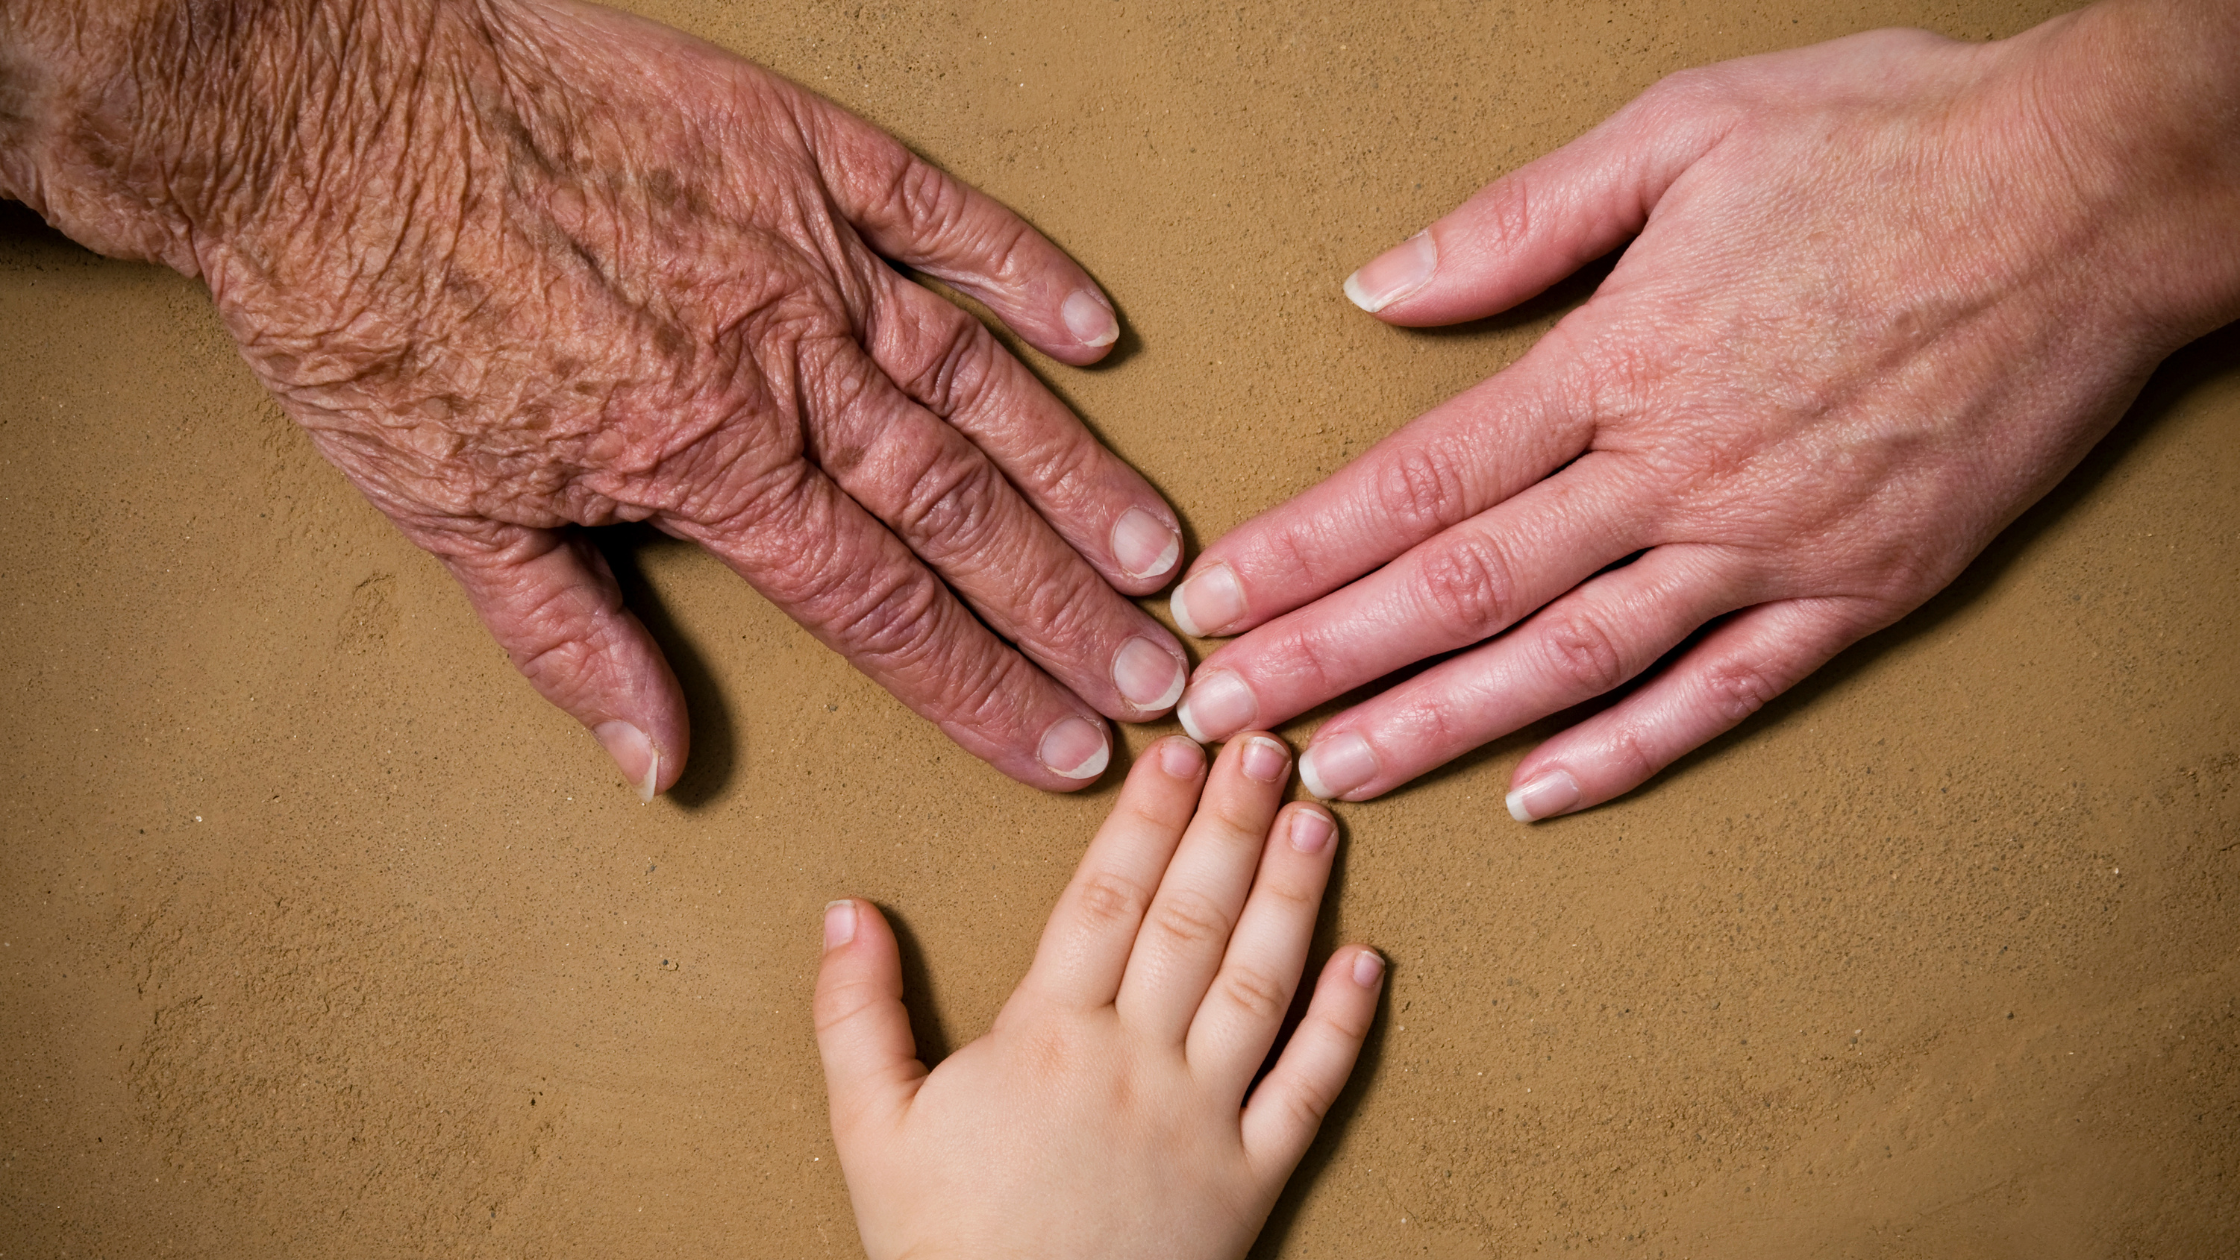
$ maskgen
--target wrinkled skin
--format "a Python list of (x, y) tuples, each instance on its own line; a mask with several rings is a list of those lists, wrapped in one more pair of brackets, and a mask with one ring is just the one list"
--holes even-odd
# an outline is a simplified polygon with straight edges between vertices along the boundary
[(1238, 634), (1195, 673), (1180, 714), (1200, 738), (1282, 721), (1416, 661), (1460, 652), (1325, 722), (1300, 760), (1302, 778), (1317, 795), (1364, 800), (1493, 739), (1642, 677), (1631, 694), (1535, 748), (1516, 768), (1509, 807), (1521, 821), (1582, 809), (1628, 791), (1942, 587), (2101, 438), (2168, 352), (2240, 314), (2240, 9), (2200, 0), (2137, 0), (2095, 7), (1996, 45), (1963, 45), (1921, 32), (1881, 32), (1675, 75), (1573, 144), (1504, 178), (1349, 280), (1348, 293), (1387, 322), (1425, 326), (1481, 317), (1511, 306), (1638, 233), (1595, 294), (1509, 369), (1396, 432), (1330, 480), (1209, 546), (1173, 599), (1177, 620), (1192, 633)]
[(1381, 957), (1359, 945), (1341, 948), (1323, 965), (1302, 1019), (1260, 1077), (1298, 989), (1337, 844), (1335, 821), (1319, 806), (1281, 801), (1291, 766), (1288, 750), (1270, 734), (1253, 731), (1229, 742), (1208, 770), (1203, 749), (1173, 736), (1146, 749), (1052, 914), (1031, 969), (985, 1035), (928, 1070), (914, 1055), (895, 938), (877, 909), (858, 899), (829, 905), (814, 1008), (837, 1149), (870, 1260), (1240, 1260), (1349, 1076), (1373, 1019), (1384, 977)]
[(708, 548), (832, 647), (976, 754), (1026, 782), (1061, 790), (1095, 780), (1109, 753), (1102, 715), (1142, 721), (1172, 706), (1186, 661), (1170, 636), (1122, 595), (1158, 590), (1181, 558), (1174, 515), (971, 317), (898, 273), (891, 257), (978, 296), (1026, 340), (1067, 363), (1093, 363), (1119, 331), (1109, 304), (1082, 271), (1021, 221), (829, 102), (723, 52), (608, 10), (553, 0), (141, 0), (87, 13), (9, 0), (0, 84), (0, 180), (78, 240), (113, 254), (160, 259), (206, 281), (253, 371), (332, 462), (415, 542), (443, 560), (514, 661), (543, 694), (589, 727), (649, 795), (681, 773), (689, 732), (679, 687), (595, 550), (566, 526), (642, 520)]

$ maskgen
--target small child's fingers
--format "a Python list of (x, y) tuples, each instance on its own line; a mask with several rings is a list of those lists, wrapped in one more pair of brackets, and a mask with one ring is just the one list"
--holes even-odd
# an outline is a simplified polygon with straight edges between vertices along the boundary
[(815, 990), (814, 1011), (818, 1043), (825, 1071), (835, 1139), (845, 1155), (852, 1136), (860, 1127), (896, 1117), (913, 1096), (927, 1071), (915, 1056), (914, 1042), (903, 1001), (898, 949), (892, 931), (876, 907), (858, 898), (832, 902), (825, 911), (825, 947)]
[(1143, 1034), (1181, 1044), (1219, 966), (1245, 901), (1290, 770), (1290, 752), (1279, 739), (1263, 731), (1233, 737), (1216, 759), (1197, 809), (1145, 915), (1116, 1000), (1123, 1021)]
[(1331, 866), (1336, 836), (1335, 820), (1321, 807), (1302, 803), (1286, 807), (1268, 836), (1252, 888), (1217, 975), (1190, 1025), (1186, 1057), (1200, 1078), (1239, 1100), (1273, 1044), (1297, 989)]
[(1242, 1136), (1247, 1155), (1271, 1187), (1279, 1187), (1295, 1168), (1349, 1077), (1374, 1016), (1384, 970), (1381, 956), (1364, 946), (1338, 950), (1320, 975), (1307, 1013), (1273, 1068), (1253, 1092), (1242, 1118)]
[(1114, 808), (1097, 834), (1050, 917), (1022, 991), (1070, 1007), (1094, 1007), (1111, 1003), (1116, 996), (1143, 917), (1194, 811), (1206, 765), (1204, 750), (1191, 740), (1177, 735), (1154, 743), (1135, 762)]

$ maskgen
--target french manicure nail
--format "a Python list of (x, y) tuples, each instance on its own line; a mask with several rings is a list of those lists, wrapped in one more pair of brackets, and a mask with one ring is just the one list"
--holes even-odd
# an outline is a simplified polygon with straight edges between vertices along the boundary
[(1114, 312), (1101, 295), (1089, 290), (1079, 290), (1070, 295), (1062, 304), (1061, 315), (1069, 331), (1086, 346), (1101, 347), (1113, 344), (1119, 335), (1119, 328)]
[(1277, 782), (1287, 776), (1290, 759), (1287, 750), (1273, 739), (1255, 737), (1247, 742), (1240, 758), (1240, 768), (1247, 777), (1265, 783)]
[(1161, 770), (1170, 777), (1179, 780), (1189, 780), (1195, 777), (1204, 764), (1204, 751), (1198, 744), (1188, 739), (1171, 738), (1162, 742), (1159, 753)]
[(1102, 774), (1109, 762), (1110, 750), (1101, 726), (1078, 716), (1069, 716), (1053, 724), (1041, 739), (1038, 756), (1047, 769), (1065, 778), (1081, 780), (1092, 779)]
[(1136, 708), (1147, 712), (1162, 711), (1172, 706), (1181, 695), (1185, 687), (1186, 671), (1182, 661), (1150, 640), (1138, 637), (1127, 640), (1113, 658), (1112, 676), (1118, 691)]
[(1344, 284), (1345, 294), (1363, 310), (1374, 313), (1422, 288), (1432, 277), (1437, 264), (1436, 244), (1427, 230), (1378, 256), (1347, 279)]
[(854, 901), (842, 899), (829, 902), (825, 909), (823, 925), (824, 949), (828, 952), (850, 942), (855, 934), (857, 926), (858, 912)]
[(1300, 774), (1302, 783), (1314, 797), (1325, 800), (1338, 798), (1370, 781), (1378, 772), (1377, 759), (1366, 741), (1357, 734), (1346, 732), (1311, 746), (1300, 758)]
[(1170, 611), (1184, 632), (1194, 637), (1206, 637), (1216, 633), (1246, 615), (1245, 598), (1236, 575), (1226, 564), (1215, 564), (1184, 581), (1170, 598)]
[(642, 802), (650, 802), (656, 793), (661, 761), (660, 753), (646, 734), (630, 723), (619, 720), (611, 720), (595, 726), (592, 732), (597, 740), (636, 789)]
[(1181, 540), (1179, 533), (1174, 527), (1141, 508), (1129, 508), (1113, 525), (1110, 542), (1115, 559), (1124, 573), (1133, 578), (1144, 579), (1163, 575), (1171, 570), (1180, 556)]
[(1380, 955), (1374, 950), (1364, 949), (1357, 955), (1352, 968), (1352, 975), (1356, 984), (1364, 988), (1371, 988), (1376, 985), (1384, 970), (1384, 964)]
[(1574, 778), (1566, 772), (1558, 770), (1540, 776), (1507, 794), (1506, 807), (1517, 822), (1531, 822), (1547, 818), (1576, 807), (1581, 799), (1581, 792)]
[(1305, 854), (1315, 854), (1323, 849), (1334, 832), (1334, 826), (1330, 818), (1318, 810), (1302, 808), (1291, 813), (1289, 840), (1295, 851)]
[(1191, 737), (1201, 743), (1213, 742), (1250, 726), (1257, 715), (1257, 699), (1242, 679), (1228, 669), (1199, 671), (1180, 701), (1175, 714)]

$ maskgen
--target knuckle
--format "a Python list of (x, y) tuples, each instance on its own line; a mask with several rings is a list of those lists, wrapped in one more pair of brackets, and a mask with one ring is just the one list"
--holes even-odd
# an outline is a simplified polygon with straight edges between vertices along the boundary
[(1228, 917), (1206, 897), (1194, 892), (1179, 892), (1160, 899), (1151, 909), (1150, 922), (1172, 940), (1185, 945), (1218, 944), (1227, 940), (1231, 927)]
[(1076, 898), (1082, 916), (1096, 926), (1127, 926), (1139, 922), (1148, 899), (1138, 886), (1117, 874), (1107, 871), (1093, 874), (1082, 885)]
[(1474, 642), (1495, 632), (1510, 622), (1517, 597), (1512, 565), (1498, 543), (1479, 534), (1442, 541), (1423, 558), (1417, 580), (1421, 601), (1429, 614), (1459, 642)]
[[(909, 571), (869, 583), (855, 600), (841, 605), (841, 611), (824, 624), (832, 625), (846, 648), (858, 655), (890, 662), (904, 661), (923, 654), (937, 639), (940, 593), (932, 583)], [(856, 573), (827, 573), (822, 581), (844, 593), (863, 579)], [(835, 601), (811, 600), (812, 605)]]
[(908, 225), (918, 235), (944, 239), (953, 234), (965, 216), (967, 205), (960, 186), (937, 168), (904, 152), (900, 156), (884, 191), (884, 199), (893, 218)]
[(975, 452), (948, 449), (936, 455), (909, 487), (895, 523), (916, 550), (930, 558), (975, 555), (995, 540), (1004, 516), (1001, 509), (1010, 488), (991, 464)]
[(1373, 487), (1383, 517), (1413, 537), (1448, 527), (1466, 513), (1466, 484), (1453, 460), (1434, 446), (1417, 445), (1399, 451), (1379, 468)]
[(921, 352), (902, 363), (896, 381), (909, 395), (940, 416), (949, 416), (971, 408), (984, 394), (991, 375), (992, 356), (1001, 349), (985, 327), (965, 313), (942, 302), (940, 309), (924, 316), (911, 315), (934, 322), (935, 326), (923, 330), (925, 338)]
[(1580, 614), (1553, 617), (1541, 636), (1546, 666), (1570, 692), (1599, 694), (1620, 685), (1628, 675), (1625, 658), (1607, 627), (1597, 620)]
[(852, 979), (824, 985), (818, 989), (814, 1006), (815, 1030), (821, 1035), (850, 1022), (885, 1000), (885, 995), (875, 983), (864, 979)]
[(1286, 1107), (1296, 1125), (1305, 1131), (1318, 1128), (1336, 1101), (1335, 1092), (1313, 1082), (1297, 1080), (1284, 1095)]
[(1617, 781), (1627, 784), (1639, 784), (1654, 776), (1662, 767), (1662, 763), (1645, 742), (1639, 729), (1631, 725), (1618, 727), (1610, 740), (1607, 755), (1609, 767), (1616, 772)]
[(1765, 670), (1748, 662), (1726, 660), (1714, 664), (1707, 670), (1704, 681), (1704, 690), (1715, 712), (1726, 725), (1731, 726), (1751, 716), (1777, 695), (1781, 689)]
[(1219, 984), (1226, 999), (1249, 1017), (1258, 1020), (1272, 1020), (1280, 1017), (1288, 1010), (1292, 994), (1290, 988), (1273, 975), (1259, 968), (1243, 965), (1233, 965), (1223, 971)]

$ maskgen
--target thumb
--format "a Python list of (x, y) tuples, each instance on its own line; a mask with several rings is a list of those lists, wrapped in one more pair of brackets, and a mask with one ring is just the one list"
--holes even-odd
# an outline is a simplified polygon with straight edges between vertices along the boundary
[(835, 1139), (845, 1158), (849, 1134), (862, 1122), (894, 1116), (908, 1101), (927, 1072), (915, 1057), (914, 1041), (903, 1002), (898, 946), (884, 916), (866, 900), (851, 899), (830, 902), (824, 916), (824, 951), (814, 997), (815, 1026), (828, 1089)]
[(1343, 288), (1351, 301), (1389, 323), (1407, 326), (1442, 325), (1489, 316), (1530, 298), (1640, 231), (1668, 187), (1730, 131), (1736, 116), (1725, 95), (1708, 76), (1685, 73), (1667, 78), (1581, 138), (1493, 182), (1423, 232), (1381, 254), (1347, 279)]
[(623, 606), (621, 591), (607, 563), (581, 534), (492, 523), (485, 529), (415, 535), (415, 540), (443, 561), (494, 638), (541, 695), (588, 727), (646, 801), (673, 785), (681, 774), (689, 743), (689, 729), (681, 687), (642, 623)]

